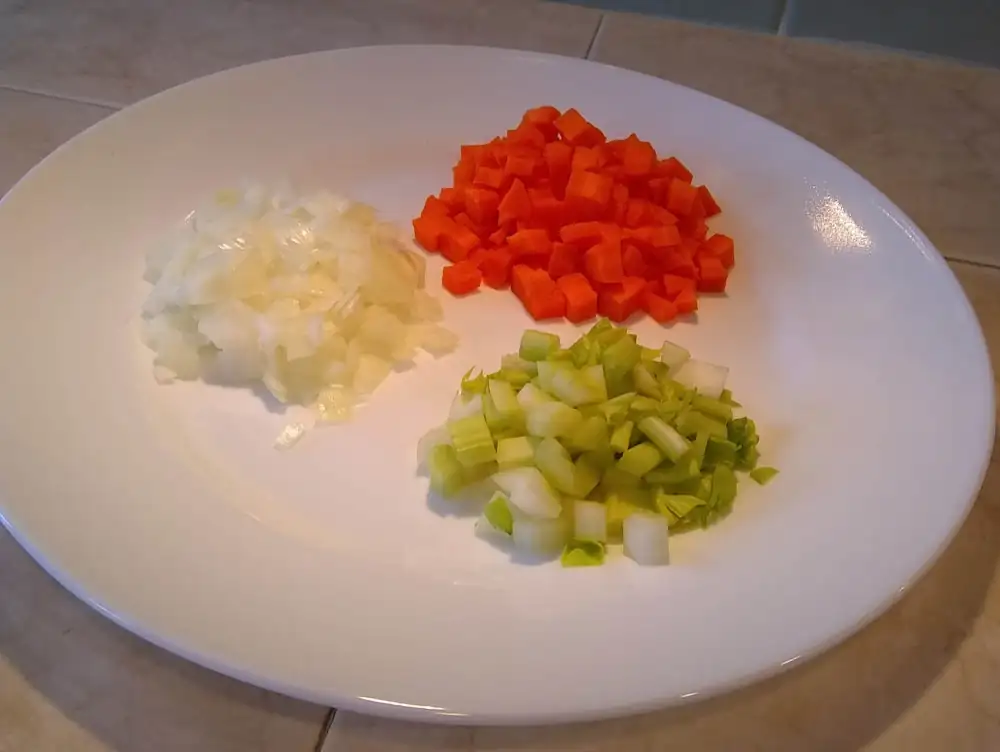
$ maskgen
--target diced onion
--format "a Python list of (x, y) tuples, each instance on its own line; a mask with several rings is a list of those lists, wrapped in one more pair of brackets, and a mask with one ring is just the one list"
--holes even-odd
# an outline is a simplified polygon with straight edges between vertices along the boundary
[(598, 501), (575, 500), (573, 504), (574, 530), (574, 538), (601, 541), (607, 541), (607, 505)]
[(669, 563), (668, 534), (668, 522), (664, 516), (649, 512), (637, 511), (627, 516), (623, 523), (624, 554), (641, 565), (665, 565)]
[(677, 382), (690, 389), (694, 389), (706, 396), (718, 399), (724, 390), (729, 371), (728, 368), (697, 360), (689, 359), (682, 363), (670, 376)]
[[(396, 228), (377, 220), (373, 208), (325, 192), (299, 196), (288, 191), (252, 186), (242, 191), (222, 191), (211, 203), (190, 214), (182, 228), (148, 253), (144, 278), (153, 285), (142, 310), (142, 337), (155, 354), (154, 373), (158, 381), (203, 379), (220, 385), (260, 382), (281, 402), (313, 406), (324, 421), (348, 418), (356, 400), (374, 391), (391, 373), (394, 366), (410, 361), (420, 348), (437, 356), (453, 350), (458, 339), (437, 323), (442, 317), (441, 305), (424, 290), (424, 262)], [(291, 425), (279, 442), (289, 446), (297, 430)]]

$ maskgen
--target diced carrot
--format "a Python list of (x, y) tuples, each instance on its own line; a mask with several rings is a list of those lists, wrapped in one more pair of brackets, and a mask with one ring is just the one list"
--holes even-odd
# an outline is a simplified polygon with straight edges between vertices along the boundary
[(634, 198), (629, 198), (625, 213), (624, 226), (632, 228), (642, 226), (650, 223), (652, 218), (651, 211), (652, 206), (648, 200)]
[(594, 221), (587, 221), (563, 225), (559, 230), (559, 238), (564, 242), (573, 244), (584, 249), (605, 240), (617, 240), (621, 239), (621, 233), (617, 226), (609, 223)]
[(498, 206), (498, 221), (502, 223), (520, 220), (526, 220), (530, 218), (532, 210), (531, 203), (526, 187), (520, 179), (515, 178)]
[(670, 274), (687, 277), (694, 279), (696, 270), (692, 254), (682, 247), (667, 249), (662, 268), (665, 273)]
[(507, 241), (512, 253), (516, 256), (548, 255), (552, 249), (552, 244), (546, 229), (523, 229), (509, 236)]
[(593, 146), (606, 141), (605, 135), (595, 126), (588, 121), (575, 109), (571, 108), (554, 121), (554, 125), (559, 133), (566, 142), (574, 146)]
[(662, 278), (662, 282), (664, 290), (664, 296), (672, 300), (685, 290), (696, 291), (696, 283), (694, 279), (672, 274), (665, 274)]
[(414, 237), (418, 243), (428, 251), (434, 252), (441, 250), (442, 240), (445, 234), (450, 231), (454, 221), (447, 216), (421, 215), (413, 220)]
[(554, 121), (561, 115), (560, 111), (556, 108), (552, 106), (542, 106), (537, 108), (529, 109), (522, 118), (522, 123), (528, 123), (539, 129), (546, 136), (547, 140), (551, 141), (558, 137), (558, 133), (554, 125)]
[(482, 274), (476, 265), (469, 261), (461, 261), (443, 268), (442, 275), (442, 286), (454, 295), (466, 295), (478, 289), (482, 281)]
[(722, 234), (714, 234), (706, 239), (703, 244), (703, 251), (719, 258), (726, 269), (734, 267), (734, 242), (729, 236)]
[(568, 221), (569, 210), (565, 203), (556, 198), (548, 187), (538, 189), (529, 189), (533, 210), (531, 221), (531, 226), (555, 229)]
[(651, 144), (638, 138), (633, 133), (626, 141), (626, 145), (621, 158), (624, 170), (624, 174), (630, 178), (640, 178), (649, 176), (652, 172), (657, 161), (655, 150)]
[(512, 177), (529, 178), (534, 174), (539, 161), (538, 156), (528, 152), (513, 152), (509, 154), (504, 166), (504, 170), (507, 175)]
[(447, 187), (440, 190), (439, 197), (442, 203), (446, 205), (451, 212), (461, 211), (464, 207), (464, 190), (452, 187)]
[(547, 268), (550, 276), (554, 279), (579, 271), (582, 252), (575, 246), (567, 243), (557, 242), (552, 244), (552, 249)]
[(458, 224), (472, 231), (481, 242), (487, 238), (489, 234), (488, 230), (472, 220), (467, 213), (463, 212), (458, 214), (454, 217), (454, 221)]
[(597, 312), (597, 294), (585, 276), (580, 273), (571, 273), (556, 280), (557, 285), (564, 295), (566, 302), (566, 318), (573, 323), (580, 323), (594, 317)]
[(530, 147), (540, 151), (544, 146), (547, 141), (544, 133), (539, 128), (532, 124), (522, 122), (518, 127), (507, 132), (507, 141), (512, 146), (521, 146)]
[(623, 226), (629, 200), (629, 192), (626, 185), (619, 183), (615, 183), (612, 190), (612, 196), (608, 214), (608, 219), (619, 227)]
[(676, 306), (679, 314), (684, 314), (691, 313), (697, 310), (698, 306), (696, 291), (690, 290), (683, 290), (673, 302)]
[(566, 200), (575, 209), (586, 215), (597, 217), (602, 215), (609, 204), (614, 183), (610, 176), (586, 171), (573, 171), (570, 176), (566, 189)]
[(666, 297), (664, 285), (661, 279), (654, 278), (652, 279), (647, 279), (646, 292), (662, 297)]
[(584, 266), (587, 276), (592, 282), (602, 284), (611, 284), (620, 282), (624, 276), (621, 247), (620, 242), (606, 240), (591, 247), (584, 255)]
[(491, 252), (481, 246), (472, 251), (466, 261), (481, 269), (481, 264), (490, 253)]
[(574, 149), (573, 156), (571, 163), (571, 172), (582, 170), (598, 171), (603, 166), (604, 162), (601, 154), (597, 149), (583, 146), (579, 146)]
[(460, 162), (467, 162), (475, 166), (479, 164), (488, 148), (487, 144), (464, 144), (460, 146)]
[(698, 259), (699, 277), (697, 286), (698, 292), (721, 293), (725, 291), (728, 273), (720, 258), (703, 255)]
[(556, 285), (554, 287), (543, 294), (539, 293), (524, 302), (525, 307), (531, 316), (537, 321), (559, 318), (566, 316), (567, 301), (564, 294)]
[(453, 181), (456, 186), (460, 185), (464, 185), (472, 183), (476, 173), (477, 167), (473, 161), (465, 159), (461, 159), (453, 168)]
[(465, 260), (472, 251), (481, 244), (480, 238), (471, 230), (452, 220), (451, 224), (441, 236), (440, 249), (445, 258), (454, 263)]
[(620, 283), (600, 292), (598, 296), (598, 313), (616, 322), (623, 322), (640, 308), (645, 287), (645, 280), (640, 277), (629, 277), (622, 278)]
[(423, 208), (421, 212), (421, 216), (446, 216), (450, 215), (451, 211), (448, 205), (439, 198), (433, 195), (429, 195), (426, 200)]
[(647, 265), (642, 252), (637, 246), (630, 244), (624, 244), (622, 254), (622, 263), (623, 271), (626, 276), (645, 277), (647, 269)]
[(554, 192), (558, 195), (562, 195), (570, 175), (573, 153), (573, 147), (566, 143), (557, 141), (546, 144), (543, 151), (543, 156)]
[(479, 263), (479, 267), (482, 273), (484, 283), (492, 288), (499, 289), (506, 287), (509, 281), (512, 255), (508, 249), (499, 248), (487, 253)]
[(655, 170), (656, 174), (662, 177), (668, 177), (680, 179), (684, 182), (691, 183), (693, 179), (693, 175), (681, 161), (674, 157), (670, 157), (659, 162)]
[(674, 319), (679, 314), (675, 303), (647, 289), (644, 293), (643, 300), (643, 308), (654, 320), (661, 324), (665, 324)]
[(669, 183), (674, 178), (653, 178), (648, 181), (648, 185), (652, 202), (658, 205), (665, 205)]
[(476, 224), (481, 225), (495, 224), (498, 217), (498, 208), (500, 201), (499, 195), (496, 191), (484, 188), (470, 188), (465, 191), (464, 196), (466, 213)]
[(506, 177), (503, 170), (499, 168), (481, 166), (476, 168), (475, 174), (472, 183), (477, 186), (494, 189), (500, 191), (505, 185), (505, 181)]
[(635, 228), (629, 228), (625, 230), (624, 237), (635, 241), (640, 247), (663, 248), (678, 246), (682, 240), (676, 227), (672, 225), (664, 226), (647, 226)]
[(705, 211), (705, 217), (711, 217), (721, 213), (721, 209), (712, 194), (706, 186), (702, 185), (698, 187), (699, 200)]
[(675, 215), (687, 216), (691, 213), (698, 195), (697, 189), (690, 184), (676, 178), (671, 181), (668, 190), (666, 208)]
[(674, 225), (678, 223), (678, 218), (665, 208), (654, 204), (650, 204), (649, 212), (653, 224), (664, 225)]
[(516, 297), (523, 301), (528, 294), (531, 287), (533, 276), (536, 270), (526, 265), (519, 263), (512, 265), (510, 272), (510, 280), (511, 288)]
[(501, 224), (499, 228), (489, 235), (488, 239), (489, 243), (497, 247), (505, 245), (507, 237), (510, 233), (509, 225)]

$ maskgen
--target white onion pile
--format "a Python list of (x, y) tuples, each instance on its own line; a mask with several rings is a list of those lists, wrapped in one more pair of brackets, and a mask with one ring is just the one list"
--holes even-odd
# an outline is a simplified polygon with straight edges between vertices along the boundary
[(145, 278), (153, 287), (142, 309), (143, 340), (155, 353), (154, 370), (159, 381), (204, 379), (210, 383), (244, 385), (260, 382), (281, 402), (317, 407), (321, 418), (340, 419), (349, 416), (354, 405), (377, 387), (395, 367), (412, 361), (419, 349), (438, 356), (454, 349), (458, 338), (437, 324), (443, 316), (440, 305), (424, 288), (424, 260), (394, 226), (378, 221), (372, 208), (325, 192), (299, 196), (287, 191), (251, 187), (245, 190), (220, 192), (213, 203), (190, 214), (183, 225), (164, 244), (148, 253)]

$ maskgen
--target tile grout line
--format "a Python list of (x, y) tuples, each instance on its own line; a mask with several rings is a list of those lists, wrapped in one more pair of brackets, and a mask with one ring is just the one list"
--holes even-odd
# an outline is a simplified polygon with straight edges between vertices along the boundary
[(776, 36), (788, 36), (787, 28), (788, 24), (788, 19), (790, 12), (790, 8), (792, 0), (784, 0), (778, 26), (775, 32)]
[(336, 708), (330, 708), (326, 714), (317, 739), (313, 747), (311, 752), (323, 752), (323, 748), (331, 730), (337, 712)]
[(604, 25), (607, 14), (602, 13), (599, 18), (595, 29), (584, 56), (584, 59), (589, 60), (600, 35), (604, 27)]
[(994, 264), (989, 262), (943, 256), (946, 262), (970, 266), (977, 268), (994, 270), (1000, 272), (1000, 264)]
[(121, 110), (125, 105), (119, 104), (97, 99), (67, 95), (56, 94), (43, 90), (29, 87), (0, 83), (0, 91), (7, 91), (62, 101), (114, 110)]

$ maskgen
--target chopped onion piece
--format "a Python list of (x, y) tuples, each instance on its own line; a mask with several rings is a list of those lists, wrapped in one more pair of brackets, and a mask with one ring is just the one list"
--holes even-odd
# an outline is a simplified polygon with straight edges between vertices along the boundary
[(687, 388), (696, 390), (701, 394), (716, 399), (720, 397), (724, 389), (729, 372), (728, 368), (697, 360), (689, 359), (679, 366), (671, 375), (674, 380)]
[(624, 554), (641, 565), (665, 565), (669, 563), (668, 535), (668, 521), (664, 516), (650, 512), (636, 511), (626, 517), (623, 523)]

